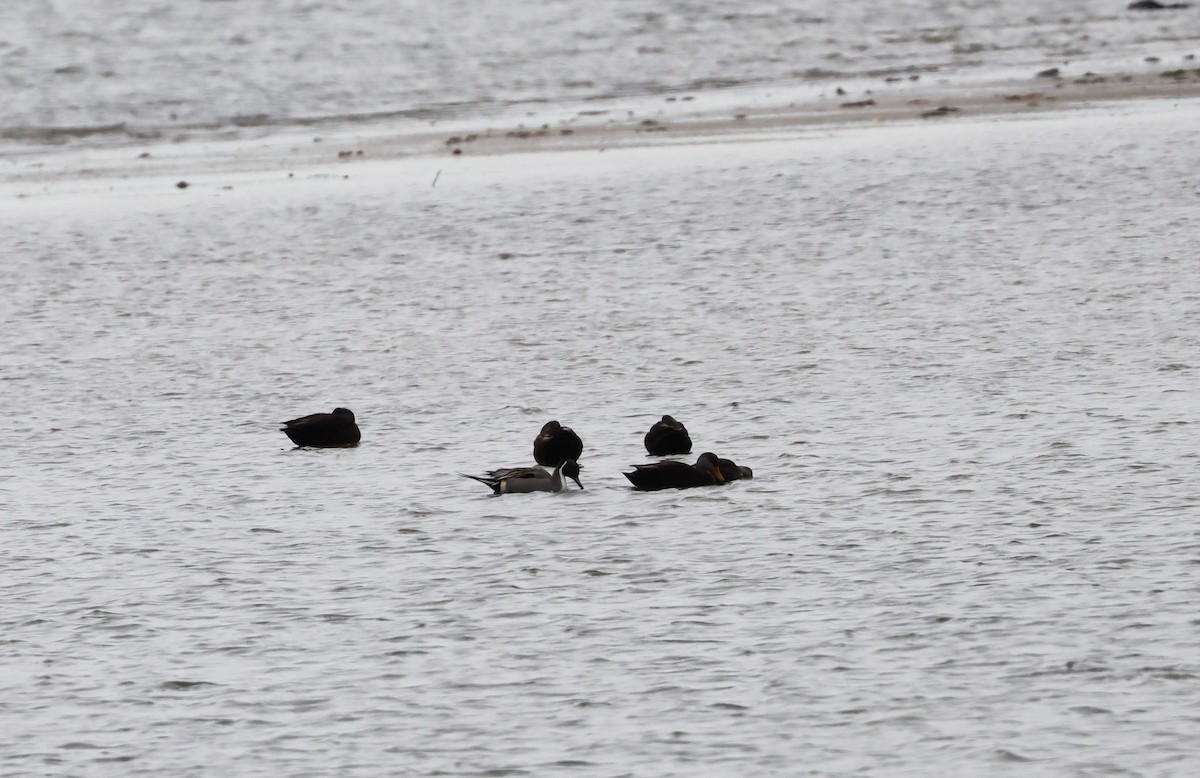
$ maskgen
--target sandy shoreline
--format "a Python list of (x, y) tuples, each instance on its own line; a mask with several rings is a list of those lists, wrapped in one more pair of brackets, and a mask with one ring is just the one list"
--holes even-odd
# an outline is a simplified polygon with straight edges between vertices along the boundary
[(971, 83), (923, 82), (914, 78), (894, 78), (856, 90), (829, 89), (815, 94), (810, 84), (794, 90), (717, 91), (686, 96), (656, 96), (553, 109), (535, 106), (521, 118), (466, 120), (398, 126), (393, 123), (335, 128), (323, 132), (96, 148), (44, 148), (0, 158), (0, 201), (13, 205), (53, 196), (99, 197), (170, 192), (220, 192), (266, 182), (348, 179), (370, 162), (423, 159), (447, 165), (472, 157), (540, 152), (579, 151), (780, 139), (855, 127), (889, 127), (952, 122), (1018, 120), (1062, 112), (1133, 105), (1137, 101), (1184, 102), (1200, 98), (1200, 69), (1188, 66), (1133, 75), (1122, 73), (1088, 73), (1074, 77), (1041, 76)]

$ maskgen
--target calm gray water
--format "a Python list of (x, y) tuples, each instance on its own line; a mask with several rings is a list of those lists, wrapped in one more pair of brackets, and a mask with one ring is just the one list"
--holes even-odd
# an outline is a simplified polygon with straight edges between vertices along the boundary
[(207, 0), (140, 2), (77, 0), (7, 0), (0, 30), (0, 151), (54, 143), (138, 142), (222, 134), (253, 136), (296, 127), (486, 115), (507, 106), (708, 89), (725, 86), (806, 83), (833, 86), (847, 79), (903, 74), (933, 78), (1016, 67), (1025, 75), (1066, 63), (1090, 63), (1093, 68), (1141, 66), (1144, 56), (1157, 56), (1179, 68), (1179, 56), (1197, 53), (1197, 12), (1138, 13), (1124, 10), (1129, 0), (965, 0), (961, 2), (870, 0), (775, 3), (704, 0), (550, 0)]
[[(345, 181), (68, 206), (7, 203), (0, 224), (7, 271), (0, 275), (0, 385), (9, 410), (0, 465), (1, 774), (8, 775), (382, 776), (1193, 775), (1200, 761), (1196, 578), (1200, 557), (1196, 447), (1200, 304), (1195, 245), (1196, 104), (1013, 122), (851, 130), (785, 142), (463, 160), (436, 184), (417, 163), (396, 163)], [(756, 480), (689, 492), (632, 493), (619, 471), (645, 458), (640, 436), (665, 411), (687, 422), (697, 445), (756, 468)], [(456, 473), (527, 463), (536, 429), (556, 417), (583, 435), (585, 492), (496, 497)], [(292, 450), (277, 421), (340, 404), (357, 411), (365, 440), (356, 450)]]

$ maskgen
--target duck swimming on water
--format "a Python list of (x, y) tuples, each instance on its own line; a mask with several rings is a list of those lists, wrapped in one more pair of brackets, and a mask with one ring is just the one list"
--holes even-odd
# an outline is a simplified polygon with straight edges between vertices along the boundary
[(752, 479), (754, 476), (751, 468), (744, 466), (739, 466), (731, 460), (724, 458), (719, 458), (718, 463), (719, 469), (723, 477), (726, 482), (744, 479)]
[(560, 492), (565, 490), (564, 475), (574, 480), (580, 489), (584, 488), (580, 480), (580, 467), (575, 460), (569, 459), (556, 466), (552, 475), (540, 467), (511, 468), (492, 470), (484, 476), (463, 475), (487, 485), (493, 489), (494, 494), (541, 492)]
[(664, 415), (661, 420), (655, 423), (645, 435), (644, 444), (649, 454), (656, 456), (690, 453), (693, 445), (687, 430), (683, 424), (669, 415)]
[(571, 428), (562, 426), (556, 419), (546, 423), (536, 437), (534, 443), (534, 459), (540, 465), (554, 468), (568, 460), (578, 460), (582, 452), (582, 443), (580, 438)]
[(725, 483), (716, 455), (710, 452), (704, 452), (693, 465), (675, 460), (665, 460), (650, 464), (634, 465), (634, 473), (622, 473), (634, 486), (636, 490), (651, 491), (674, 488), (683, 489)]
[(281, 429), (298, 447), (345, 447), (357, 445), (360, 441), (361, 434), (352, 411), (339, 406), (330, 413), (317, 413), (285, 421)]

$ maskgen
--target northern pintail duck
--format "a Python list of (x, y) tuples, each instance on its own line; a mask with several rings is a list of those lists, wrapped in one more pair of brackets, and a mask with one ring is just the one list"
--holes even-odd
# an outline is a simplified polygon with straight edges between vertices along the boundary
[(540, 492), (538, 491), (557, 492), (565, 491), (564, 474), (576, 482), (580, 489), (584, 488), (580, 480), (580, 467), (575, 460), (569, 459), (556, 466), (552, 474), (541, 467), (512, 468), (492, 470), (484, 476), (463, 475), (467, 477), (485, 484), (493, 489), (494, 494)]
[(534, 441), (534, 459), (540, 466), (555, 467), (568, 460), (578, 460), (582, 452), (582, 442), (578, 435), (570, 428), (562, 426), (557, 420), (552, 420), (544, 425)]
[(330, 413), (317, 413), (285, 421), (281, 429), (297, 446), (308, 447), (344, 447), (357, 445), (362, 437), (352, 411), (346, 408), (338, 407)]
[(693, 443), (684, 425), (669, 415), (664, 415), (661, 420), (655, 423), (645, 435), (644, 444), (649, 454), (656, 456), (691, 453)]
[(704, 452), (693, 465), (675, 460), (665, 460), (650, 464), (634, 465), (635, 472), (622, 474), (634, 485), (636, 490), (650, 491), (674, 488), (683, 489), (724, 483), (717, 456), (710, 452)]

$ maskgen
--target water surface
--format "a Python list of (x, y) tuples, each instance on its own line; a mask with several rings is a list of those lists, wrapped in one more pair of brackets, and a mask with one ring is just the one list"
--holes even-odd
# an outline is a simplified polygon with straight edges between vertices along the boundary
[[(1194, 266), (1195, 154), (1195, 105), (1022, 121), (856, 130), (786, 142), (464, 160), (430, 187), (429, 161), (365, 167), (351, 178), (56, 207), (42, 200), (6, 206), (0, 375), (10, 409), (0, 476), (3, 510), (3, 773), (10, 775), (1008, 775), (1188, 775), (1197, 758), (1195, 401), (1200, 293)], [(646, 494), (629, 491), (620, 469), (646, 460), (640, 437), (662, 412), (684, 420), (698, 446), (752, 466), (759, 477), (720, 488)], [(536, 430), (551, 417), (584, 437), (584, 492), (496, 497), (457, 473), (527, 463)], [(355, 450), (292, 450), (276, 422), (337, 404), (357, 412), (365, 440)]]

